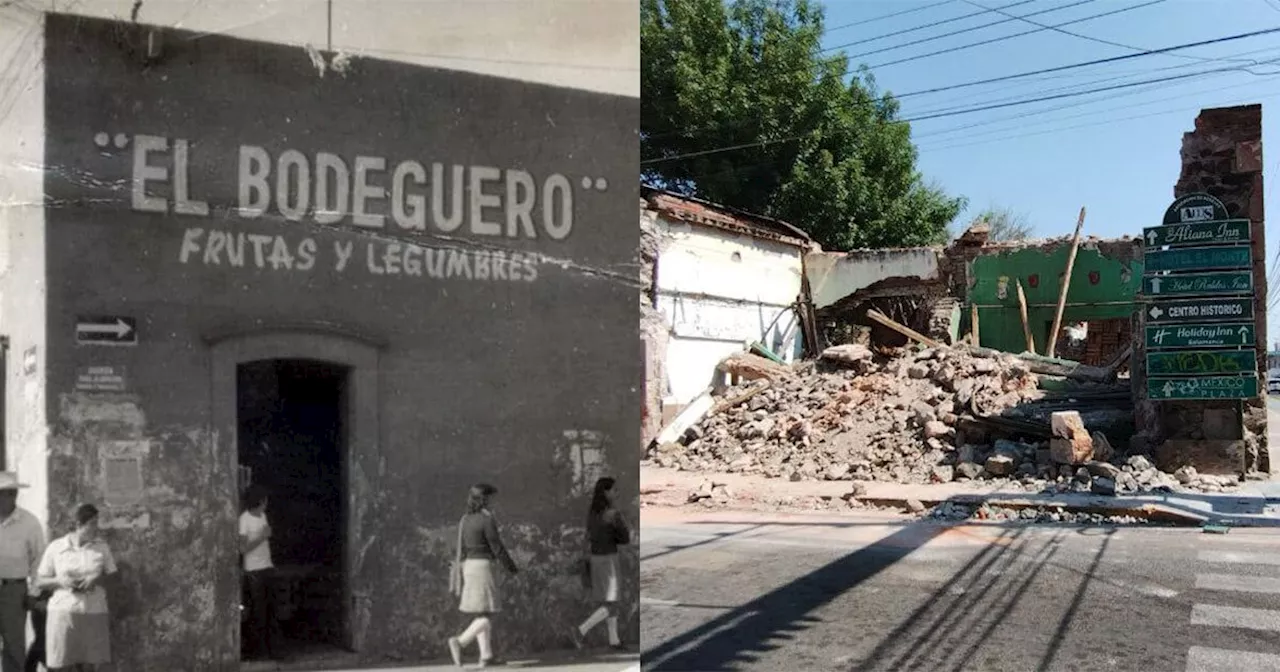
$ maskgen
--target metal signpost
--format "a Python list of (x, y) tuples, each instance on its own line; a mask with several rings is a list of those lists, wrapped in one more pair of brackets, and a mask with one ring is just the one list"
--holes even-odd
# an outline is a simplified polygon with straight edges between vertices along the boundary
[(1241, 400), (1259, 395), (1254, 317), (1251, 226), (1248, 219), (1229, 219), (1224, 203), (1206, 193), (1180, 197), (1167, 209), (1161, 226), (1143, 229), (1144, 275), (1142, 282), (1145, 355), (1148, 398), (1155, 400)]

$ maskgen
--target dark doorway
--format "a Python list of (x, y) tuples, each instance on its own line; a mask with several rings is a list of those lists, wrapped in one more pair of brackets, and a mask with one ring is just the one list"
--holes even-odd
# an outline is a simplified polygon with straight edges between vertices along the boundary
[(348, 368), (316, 360), (277, 359), (244, 363), (237, 368), (238, 452), (242, 490), (252, 484), (261, 485), (269, 492), (268, 519), (272, 529), (270, 548), (277, 575), (275, 602), (287, 653), (292, 659), (321, 655), (350, 647), (347, 635), (345, 551), (346, 539), (346, 407)]

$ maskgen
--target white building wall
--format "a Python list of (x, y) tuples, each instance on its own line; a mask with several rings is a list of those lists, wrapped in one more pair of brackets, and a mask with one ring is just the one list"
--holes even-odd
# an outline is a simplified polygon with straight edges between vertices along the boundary
[(659, 217), (661, 241), (656, 276), (658, 308), (671, 331), (666, 358), (668, 404), (686, 405), (711, 383), (716, 365), (725, 357), (743, 349), (744, 344), (757, 340), (788, 362), (800, 355), (802, 341), (795, 313), (791, 306), (801, 293), (802, 249), (789, 245)]

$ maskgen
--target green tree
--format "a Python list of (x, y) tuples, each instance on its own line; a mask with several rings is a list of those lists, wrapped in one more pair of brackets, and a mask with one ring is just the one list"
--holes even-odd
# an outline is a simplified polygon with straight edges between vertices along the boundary
[[(964, 199), (949, 196), (938, 186), (925, 183), (916, 168), (917, 155), (908, 124), (898, 120), (899, 104), (890, 94), (880, 92), (865, 66), (852, 74), (845, 54), (822, 55), (823, 9), (807, 0), (641, 0), (642, 115), (642, 179), (651, 184), (793, 223), (829, 250), (936, 244), (947, 240), (948, 226), (964, 207)], [(710, 151), (733, 146), (734, 151)]]
[(995, 241), (1013, 241), (1024, 240), (1030, 237), (1033, 227), (1028, 221), (1024, 214), (1016, 212), (1009, 208), (1001, 208), (991, 207), (983, 211), (972, 219), (970, 226), (985, 223), (990, 226), (989, 239)]

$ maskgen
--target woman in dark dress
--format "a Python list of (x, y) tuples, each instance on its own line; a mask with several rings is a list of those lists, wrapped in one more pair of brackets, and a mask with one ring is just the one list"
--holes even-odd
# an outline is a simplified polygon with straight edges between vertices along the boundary
[(588, 568), (593, 599), (599, 606), (584, 622), (570, 631), (577, 647), (582, 649), (587, 634), (602, 622), (606, 624), (609, 643), (612, 648), (623, 649), (618, 632), (619, 571), (618, 548), (631, 543), (631, 532), (614, 503), (615, 478), (603, 477), (596, 482), (587, 520), (587, 535), (589, 546)]
[(449, 638), (447, 644), (455, 666), (462, 667), (462, 649), (475, 641), (479, 649), (479, 668), (494, 663), (491, 638), (492, 624), (491, 617), (500, 611), (500, 597), (494, 574), (493, 562), (497, 561), (502, 563), (508, 572), (515, 574), (517, 570), (501, 539), (496, 521), (489, 508), (490, 499), (497, 493), (496, 488), (487, 484), (477, 484), (471, 488), (468, 495), (466, 512), (459, 523), (458, 540), (454, 569), (451, 576), (451, 591), (460, 598), (459, 611), (473, 616), (471, 623), (459, 636)]

